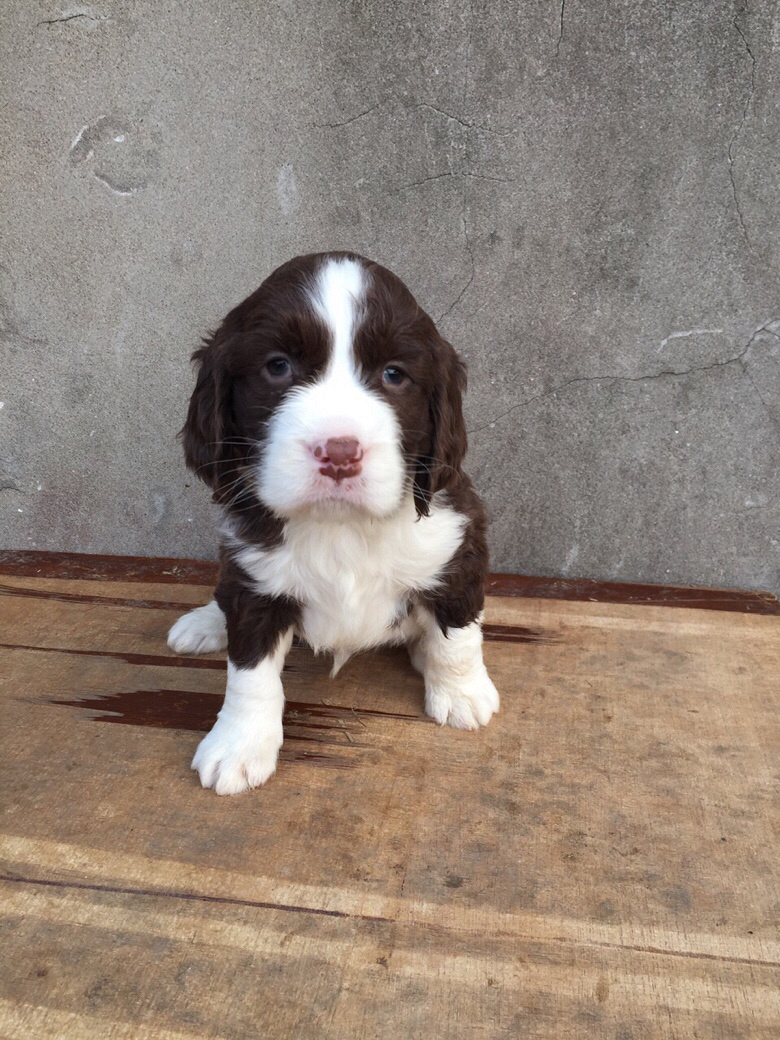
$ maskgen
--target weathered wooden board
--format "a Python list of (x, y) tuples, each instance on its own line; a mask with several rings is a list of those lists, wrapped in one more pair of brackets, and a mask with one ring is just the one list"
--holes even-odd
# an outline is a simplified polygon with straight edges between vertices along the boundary
[(500, 597), (489, 599), (486, 658), (503, 698), (501, 714), (476, 735), (439, 728), (423, 716), (421, 682), (399, 650), (360, 656), (331, 681), (326, 660), (294, 648), (285, 672), (287, 740), (278, 772), (265, 788), (229, 800), (201, 790), (188, 762), (219, 707), (224, 679), (220, 657), (177, 659), (166, 650), (165, 633), (180, 610), (206, 600), (205, 586), (122, 579), (118, 566), (107, 580), (0, 574), (2, 929), (0, 984), (0, 1036), (16, 1038), (445, 1038), (773, 1038), (780, 1036), (780, 886), (778, 876), (780, 741), (780, 621), (777, 616), (709, 610)]

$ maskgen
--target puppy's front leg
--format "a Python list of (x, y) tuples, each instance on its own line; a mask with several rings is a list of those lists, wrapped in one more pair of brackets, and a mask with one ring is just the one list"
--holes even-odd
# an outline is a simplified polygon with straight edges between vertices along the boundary
[(414, 666), (423, 673), (425, 684), (425, 712), (438, 723), (462, 729), (474, 729), (486, 724), (499, 708), (499, 696), (483, 664), (481, 618), (462, 627), (449, 627), (444, 632), (432, 612), (419, 604), (410, 616), (416, 631), (407, 629), (410, 655)]
[[(283, 742), (282, 720), (284, 705), (281, 671), (292, 640), (293, 627), (289, 627), (278, 636), (271, 650), (254, 665), (242, 668), (231, 659), (229, 650), (227, 687), (223, 706), (211, 731), (201, 742), (192, 761), (192, 768), (197, 770), (203, 787), (213, 787), (217, 794), (235, 794), (263, 784), (275, 771), (278, 754)], [(230, 635), (231, 619), (228, 615), (228, 631)]]

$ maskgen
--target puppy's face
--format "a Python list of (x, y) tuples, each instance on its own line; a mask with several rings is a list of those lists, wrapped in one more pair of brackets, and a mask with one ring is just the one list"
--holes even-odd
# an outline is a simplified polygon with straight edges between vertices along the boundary
[(201, 367), (183, 434), (187, 463), (214, 489), (216, 499), (232, 511), (245, 511), (258, 501), (278, 517), (287, 518), (308, 511), (359, 510), (378, 518), (392, 514), (411, 490), (419, 513), (426, 514), (431, 495), (456, 478), (467, 446), (460, 399), (465, 380), (463, 365), (401, 281), (381, 266), (350, 254), (321, 254), (294, 259), (273, 273), (252, 296), (230, 313), (217, 333), (195, 355)]

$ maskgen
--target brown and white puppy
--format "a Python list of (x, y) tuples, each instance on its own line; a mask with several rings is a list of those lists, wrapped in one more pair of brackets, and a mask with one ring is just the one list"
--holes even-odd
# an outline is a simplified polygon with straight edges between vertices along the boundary
[(465, 386), (465, 367), (402, 282), (385, 267), (349, 252), (297, 257), (274, 271), (256, 291), (228, 315), (220, 328), (194, 356), (200, 369), (182, 434), (187, 465), (210, 486), (223, 512), (220, 575), (213, 602), (184, 615), (170, 630), (169, 646), (182, 654), (228, 649), (226, 696), (215, 725), (199, 746), (192, 763), (204, 786), (229, 795), (263, 783), (273, 774), (282, 740), (283, 691), (280, 676), (294, 633), (317, 651), (333, 653), (333, 675), (354, 652), (379, 645), (406, 642), (413, 666), (425, 677), (425, 711), (439, 723), (467, 729), (487, 724), (500, 702), (482, 661), (483, 584), (487, 567), (486, 523), (483, 505), (461, 467), (467, 445), (460, 395)]

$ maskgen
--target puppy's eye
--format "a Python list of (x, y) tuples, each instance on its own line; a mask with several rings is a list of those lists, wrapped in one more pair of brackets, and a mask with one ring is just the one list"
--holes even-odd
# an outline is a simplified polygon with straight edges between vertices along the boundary
[(289, 360), (283, 357), (276, 357), (268, 360), (265, 365), (265, 371), (271, 382), (278, 383), (287, 381), (292, 375), (292, 366)]
[(406, 373), (398, 367), (390, 365), (386, 367), (382, 374), (382, 380), (385, 385), (392, 386), (401, 386), (407, 379)]

